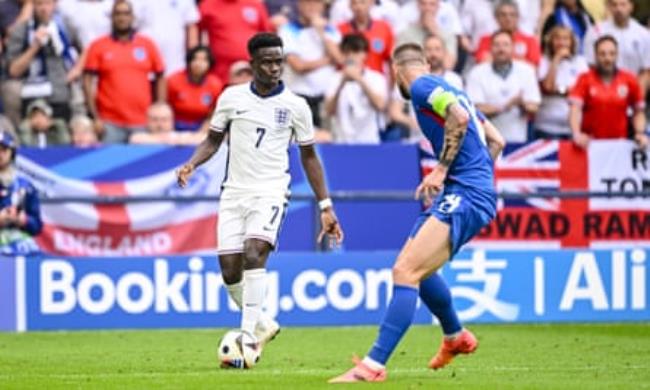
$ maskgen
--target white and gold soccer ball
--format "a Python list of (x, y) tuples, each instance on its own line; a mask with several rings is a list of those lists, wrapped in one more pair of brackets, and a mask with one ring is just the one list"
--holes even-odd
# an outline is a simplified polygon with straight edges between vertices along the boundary
[(249, 369), (255, 366), (259, 360), (261, 355), (261, 345), (255, 336), (243, 330), (238, 329), (228, 331), (222, 338), (219, 343), (218, 352), (218, 357), (221, 368), (226, 368)]

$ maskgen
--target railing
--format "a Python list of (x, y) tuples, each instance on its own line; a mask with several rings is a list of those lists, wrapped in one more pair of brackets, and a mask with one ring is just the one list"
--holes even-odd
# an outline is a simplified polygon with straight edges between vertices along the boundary
[[(63, 197), (41, 197), (41, 203), (46, 204), (79, 203), (92, 204), (116, 204), (162, 202), (177, 202), (181, 203), (196, 202), (214, 202), (219, 200), (219, 196), (215, 195), (187, 196), (104, 196), (80, 197), (69, 196)], [(612, 192), (602, 191), (550, 191), (541, 193), (523, 193), (501, 192), (497, 194), (498, 198), (507, 199), (548, 198), (573, 199), (625, 197), (629, 198), (650, 197), (650, 191), (640, 192), (628, 192), (616, 191)], [(406, 191), (333, 191), (329, 196), (335, 201), (415, 201), (414, 192)], [(301, 194), (292, 194), (291, 199), (297, 201), (314, 201), (313, 195)]]

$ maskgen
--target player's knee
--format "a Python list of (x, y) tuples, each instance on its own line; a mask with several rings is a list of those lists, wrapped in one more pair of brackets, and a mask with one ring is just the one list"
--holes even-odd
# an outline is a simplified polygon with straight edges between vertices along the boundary
[(251, 249), (245, 251), (244, 256), (244, 269), (250, 269), (265, 268), (265, 262), (262, 255), (258, 251)]
[(408, 262), (402, 261), (398, 261), (395, 265), (392, 270), (393, 282), (396, 284), (402, 285), (417, 286), (419, 283), (419, 279), (416, 271)]
[(221, 271), (222, 277), (226, 285), (230, 285), (235, 284), (240, 282), (242, 278), (242, 271), (240, 268), (232, 267), (223, 267), (222, 265)]

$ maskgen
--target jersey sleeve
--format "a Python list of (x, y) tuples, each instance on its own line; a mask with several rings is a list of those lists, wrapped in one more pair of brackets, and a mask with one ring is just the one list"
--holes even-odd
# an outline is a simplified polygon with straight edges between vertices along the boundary
[(94, 42), (89, 45), (87, 54), (84, 66), (84, 71), (89, 72), (94, 72), (94, 73), (98, 72), (100, 67), (100, 63), (101, 51), (99, 47), (99, 41), (95, 40)]
[(587, 94), (589, 88), (588, 81), (588, 73), (584, 73), (579, 76), (575, 84), (571, 89), (569, 93), (569, 102), (573, 104), (577, 104), (581, 106), (584, 104)]
[(309, 145), (315, 143), (315, 133), (313, 125), (311, 110), (303, 98), (299, 98), (299, 102), (297, 106), (297, 109), (292, 119), (293, 123), (293, 130), (296, 141), (299, 145)]
[(411, 94), (413, 101), (417, 106), (429, 108), (442, 117), (446, 116), (447, 107), (452, 104), (458, 102), (456, 94), (447, 86), (443, 83), (441, 83), (432, 77), (421, 77), (413, 83), (411, 90)]
[(636, 78), (637, 77), (632, 76), (629, 80), (629, 86), (630, 92), (628, 95), (629, 100), (628, 104), (636, 110), (643, 110), (645, 107), (645, 98), (644, 93), (639, 83)]
[(231, 94), (227, 88), (220, 96), (217, 102), (217, 105), (211, 118), (209, 127), (210, 131), (220, 132), (224, 132), (227, 128), (229, 124), (235, 105), (232, 98), (230, 96)]

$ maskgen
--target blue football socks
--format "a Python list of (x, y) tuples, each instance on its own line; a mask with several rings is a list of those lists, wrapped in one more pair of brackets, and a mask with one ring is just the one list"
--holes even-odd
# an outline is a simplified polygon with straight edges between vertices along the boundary
[(376, 362), (385, 365), (394, 350), (402, 337), (412, 323), (416, 307), (418, 292), (416, 288), (397, 284), (393, 286), (393, 294), (385, 315), (380, 327), (378, 336), (372, 348), (367, 356)]
[(448, 336), (460, 332), (462, 328), (456, 312), (453, 307), (451, 294), (449, 289), (443, 278), (437, 273), (433, 273), (432, 275), (420, 282), (419, 296), (431, 312), (439, 321), (443, 329), (444, 334)]

